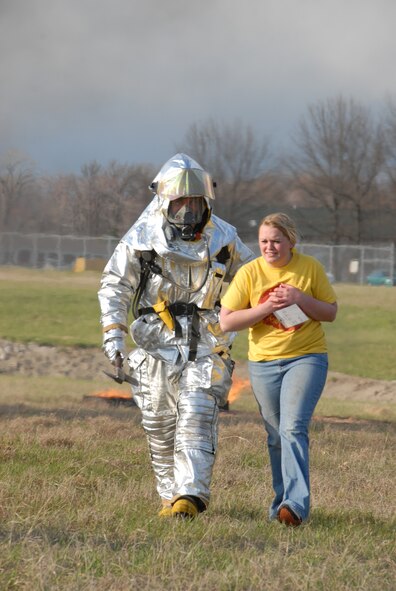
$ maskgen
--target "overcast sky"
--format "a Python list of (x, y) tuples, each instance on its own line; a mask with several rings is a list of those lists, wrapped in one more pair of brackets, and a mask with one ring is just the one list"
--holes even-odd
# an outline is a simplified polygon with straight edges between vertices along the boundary
[(287, 145), (289, 138), (309, 104), (339, 95), (353, 98), (374, 109), (379, 109), (387, 97), (396, 97), (396, 36), (394, 31), (396, 19), (396, 1), (391, 0), (202, 0), (195, 2), (183, 0), (0, 0), (0, 156), (14, 148), (33, 158), (42, 173), (78, 172), (83, 164), (96, 160), (104, 165), (113, 160), (123, 163), (151, 163), (160, 165), (172, 156), (190, 125), (213, 118), (222, 123), (251, 125), (259, 135), (269, 137), (274, 147)]

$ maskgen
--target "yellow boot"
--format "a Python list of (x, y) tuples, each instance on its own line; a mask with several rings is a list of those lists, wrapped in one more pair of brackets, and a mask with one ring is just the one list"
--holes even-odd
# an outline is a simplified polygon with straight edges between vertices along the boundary
[(163, 500), (162, 503), (162, 507), (160, 511), (158, 512), (158, 516), (161, 518), (170, 518), (172, 515), (172, 506), (170, 502), (170, 501)]
[(199, 510), (195, 502), (189, 497), (181, 497), (173, 504), (172, 511), (172, 516), (175, 517), (185, 519), (193, 519), (199, 514)]

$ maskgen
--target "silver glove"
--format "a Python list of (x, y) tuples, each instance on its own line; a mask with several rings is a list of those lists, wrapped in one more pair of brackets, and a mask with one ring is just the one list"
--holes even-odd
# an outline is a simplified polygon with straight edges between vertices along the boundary
[(126, 333), (122, 330), (118, 328), (114, 328), (104, 333), (103, 342), (103, 349), (105, 354), (110, 361), (114, 363), (117, 355), (121, 356), (123, 361), (127, 355), (124, 338), (125, 338)]

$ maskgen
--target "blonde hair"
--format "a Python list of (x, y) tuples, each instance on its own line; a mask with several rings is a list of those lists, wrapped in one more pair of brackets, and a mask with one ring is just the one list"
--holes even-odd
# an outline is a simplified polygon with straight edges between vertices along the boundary
[(288, 239), (294, 248), (299, 238), (297, 228), (295, 223), (288, 215), (284, 213), (279, 212), (277, 213), (270, 214), (263, 218), (260, 224), (259, 228), (264, 225), (274, 227), (280, 230), (284, 235)]

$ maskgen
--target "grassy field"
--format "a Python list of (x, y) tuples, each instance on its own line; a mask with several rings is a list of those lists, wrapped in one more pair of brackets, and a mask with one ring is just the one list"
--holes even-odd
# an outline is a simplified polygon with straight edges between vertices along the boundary
[[(231, 411), (220, 415), (219, 449), (214, 471), (211, 507), (194, 522), (177, 522), (156, 517), (159, 508), (145, 440), (137, 408), (112, 406), (89, 395), (103, 389), (107, 379), (77, 380), (61, 377), (32, 378), (21, 375), (0, 375), (0, 589), (6, 591), (125, 591), (129, 590), (216, 591), (351, 591), (395, 591), (396, 574), (395, 500), (396, 446), (396, 419), (390, 412), (373, 420), (364, 404), (322, 400), (311, 427), (311, 464), (312, 508), (310, 521), (295, 531), (267, 521), (267, 509), (272, 493), (264, 430), (248, 387), (231, 407)], [(100, 346), (100, 333), (96, 297), (98, 275), (27, 271), (3, 269), (0, 274), (0, 338), (80, 346)], [(339, 318), (328, 330), (333, 369), (344, 372), (345, 355), (351, 373), (382, 372), (383, 379), (395, 379), (394, 368), (382, 359), (393, 340), (396, 288), (362, 288), (336, 285), (341, 305)], [(236, 348), (239, 356), (245, 356), (243, 334)], [(353, 363), (355, 349), (363, 356), (355, 370)], [(344, 420), (340, 404), (347, 404), (349, 418)], [(366, 346), (360, 347), (362, 337)]]
[[(23, 342), (31, 341), (44, 344), (99, 347), (101, 343), (101, 332), (98, 320), (99, 311), (96, 292), (99, 286), (100, 274), (92, 272), (78, 274), (70, 272), (40, 271), (4, 267), (0, 272), (0, 337)], [(339, 299), (339, 311), (336, 321), (331, 324), (324, 324), (329, 343), (330, 367), (333, 371), (377, 379), (396, 380), (396, 364), (394, 360), (394, 351), (396, 327), (396, 289), (388, 287), (359, 286), (336, 284), (335, 288)], [(235, 359), (246, 359), (247, 335), (246, 331), (238, 335), (234, 347)]]
[(344, 421), (316, 416), (311, 429), (311, 474), (313, 498), (310, 522), (295, 531), (267, 521), (267, 509), (271, 496), (270, 472), (266, 454), (264, 432), (250, 394), (246, 392), (233, 404), (231, 413), (221, 413), (219, 447), (214, 473), (211, 504), (207, 512), (191, 523), (156, 518), (159, 506), (138, 410), (132, 408), (116, 407), (83, 397), (101, 388), (103, 383), (62, 378), (29, 378), (18, 376), (3, 376), (1, 393), (0, 480), (0, 586), (2, 590), (34, 591), (61, 590), (123, 591), (130, 590), (251, 590), (392, 591), (396, 575), (395, 503), (394, 488), (396, 434), (395, 423), (380, 421)]

